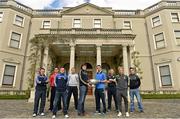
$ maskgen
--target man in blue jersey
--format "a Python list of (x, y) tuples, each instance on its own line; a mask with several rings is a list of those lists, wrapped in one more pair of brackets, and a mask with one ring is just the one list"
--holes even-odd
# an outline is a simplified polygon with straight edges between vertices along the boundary
[(63, 111), (65, 118), (66, 118), (70, 117), (68, 116), (67, 107), (67, 101), (66, 103), (67, 97), (67, 91), (66, 93), (67, 89), (66, 91), (67, 87), (67, 77), (65, 71), (65, 69), (64, 68), (60, 68), (60, 73), (56, 75), (55, 82), (56, 91), (55, 96), (53, 107), (53, 114), (52, 118), (54, 119), (56, 118), (56, 114), (58, 109), (58, 102), (60, 98), (62, 98), (63, 104)]
[(97, 113), (101, 114), (100, 100), (102, 100), (103, 106), (103, 110), (102, 114), (104, 114), (106, 113), (106, 109), (105, 94), (105, 90), (106, 76), (102, 71), (101, 65), (97, 65), (96, 69), (97, 67), (97, 72), (95, 78), (97, 81), (98, 79), (98, 83), (96, 84), (95, 91), (96, 108), (96, 113)]

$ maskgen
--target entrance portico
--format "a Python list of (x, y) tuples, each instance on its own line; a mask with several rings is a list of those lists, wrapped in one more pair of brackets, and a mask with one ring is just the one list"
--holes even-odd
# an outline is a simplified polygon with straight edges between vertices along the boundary
[(49, 44), (44, 52), (44, 66), (47, 66), (47, 54), (48, 56), (47, 50), (51, 50), (56, 57), (56, 61), (54, 65), (63, 66), (68, 63), (69, 63), (69, 68), (75, 67), (77, 71), (78, 70), (79, 70), (81, 65), (84, 63), (90, 63), (93, 67), (94, 74), (96, 70), (94, 69), (96, 65), (100, 65), (103, 63), (110, 65), (110, 68), (117, 68), (118, 65), (124, 66), (126, 75), (128, 72), (128, 66), (132, 65), (130, 56), (133, 49), (132, 47), (134, 42), (133, 40), (136, 36), (130, 31), (132, 30), (120, 29), (50, 29), (50, 33), (45, 32), (41, 34), (36, 35), (37, 38), (42, 38), (46, 39), (50, 41)]

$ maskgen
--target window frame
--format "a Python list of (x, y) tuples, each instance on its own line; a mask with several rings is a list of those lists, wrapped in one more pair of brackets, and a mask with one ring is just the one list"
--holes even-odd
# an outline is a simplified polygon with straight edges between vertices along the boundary
[[(24, 25), (25, 17), (21, 16), (22, 15), (15, 14), (14, 21), (14, 23), (13, 24), (20, 27), (24, 27)], [(22, 21), (21, 25), (17, 24), (16, 21), (17, 16), (20, 17), (24, 18), (22, 20)]]
[[(51, 27), (51, 20), (43, 20), (42, 23), (41, 28), (44, 29), (50, 29)], [(44, 26), (44, 22), (48, 22), (47, 21), (49, 22), (49, 28), (45, 28)]]
[[(176, 45), (180, 45), (180, 41), (180, 37), (176, 37), (176, 33), (174, 32), (178, 32), (176, 31), (180, 32), (180, 30), (173, 30), (174, 34), (175, 41)], [(178, 39), (179, 41), (179, 42), (177, 41)]]
[[(74, 18), (72, 21), (72, 28), (73, 28), (77, 29), (82, 27), (81, 23), (81, 19), (79, 18)], [(75, 24), (78, 24), (74, 22), (76, 21), (74, 20), (79, 20), (80, 23), (78, 23), (79, 25), (79, 27), (75, 27)]]
[[(17, 64), (8, 63), (4, 63), (3, 68), (3, 72), (1, 78), (0, 87), (6, 86), (11, 87), (15, 87), (16, 80), (17, 76), (17, 72), (18, 66)], [(16, 67), (15, 68), (14, 74), (13, 77), (14, 75), (12, 85), (4, 84), (3, 85), (4, 77), (4, 76), (6, 65), (12, 66)]]
[[(162, 65), (158, 65), (157, 69), (158, 68), (159, 81), (160, 83), (159, 82), (160, 86), (161, 87), (163, 87), (161, 88), (166, 87), (173, 87), (174, 85), (173, 81), (172, 72), (171, 65), (169, 64), (160, 64)], [(167, 66), (169, 67), (169, 74), (171, 75), (164, 75), (166, 76), (170, 76), (171, 82), (170, 80), (171, 84), (169, 85), (163, 85), (162, 77), (164, 76), (161, 76), (160, 67), (164, 67)]]
[(2, 18), (1, 16), (0, 23), (4, 22), (3, 21), (4, 13), (3, 11), (0, 11), (1, 14), (2, 12)]
[[(171, 18), (171, 22), (176, 23), (180, 22), (179, 13), (177, 12), (171, 12), (170, 14)], [(173, 14), (177, 14), (177, 17), (178, 21), (173, 21), (172, 13)]]
[[(162, 21), (160, 15), (157, 15), (151, 18), (151, 20), (152, 28), (157, 27), (162, 25)], [(156, 26), (154, 24), (153, 19), (157, 17), (159, 17), (159, 19), (160, 23)]]
[[(100, 18), (94, 18), (93, 21), (93, 28), (97, 29), (101, 29), (102, 27), (102, 19)], [(95, 27), (95, 20), (100, 20), (100, 27), (98, 28)]]
[[(132, 21), (128, 20), (124, 20), (123, 23), (123, 29), (132, 29)], [(130, 27), (129, 28), (125, 27), (125, 22), (129, 22), (130, 23)]]
[[(10, 34), (8, 46), (11, 48), (18, 49), (22, 48), (21, 47), (22, 38), (23, 34), (18, 32), (12, 31), (10, 31)], [(12, 35), (13, 33), (20, 34), (21, 35), (19, 41), (19, 47), (15, 48), (17, 47), (12, 47), (11, 45), (11, 41)]]
[[(160, 33), (153, 34), (154, 43), (155, 49), (155, 50), (159, 49), (163, 49), (167, 47), (166, 38), (165, 37), (165, 33), (163, 32), (158, 32)], [(158, 48), (157, 45), (156, 36), (160, 34), (163, 34), (163, 37), (164, 39), (157, 42), (164, 41), (164, 47), (162, 47)]]

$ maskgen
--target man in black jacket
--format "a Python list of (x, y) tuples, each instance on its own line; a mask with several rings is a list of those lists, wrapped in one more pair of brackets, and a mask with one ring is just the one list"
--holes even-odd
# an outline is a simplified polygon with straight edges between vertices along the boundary
[(80, 116), (84, 116), (85, 114), (84, 106), (85, 100), (87, 94), (88, 88), (88, 86), (90, 86), (88, 78), (88, 75), (86, 70), (87, 68), (86, 64), (83, 64), (81, 67), (81, 69), (79, 75), (79, 93), (78, 108), (78, 115)]
[(136, 73), (135, 68), (131, 67), (130, 67), (129, 71), (130, 70), (129, 80), (130, 78), (130, 112), (134, 112), (135, 111), (134, 102), (134, 96), (135, 96), (137, 100), (138, 106), (140, 112), (143, 112), (143, 107), (141, 98), (139, 90), (139, 88), (141, 84), (141, 83), (140, 79)]

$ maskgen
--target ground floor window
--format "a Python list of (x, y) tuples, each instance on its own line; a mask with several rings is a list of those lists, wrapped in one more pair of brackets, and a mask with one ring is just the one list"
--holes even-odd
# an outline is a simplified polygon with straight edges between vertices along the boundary
[(160, 70), (159, 74), (160, 72), (161, 84), (163, 86), (172, 86), (172, 81), (171, 77), (170, 66), (168, 65), (162, 65), (164, 66), (159, 66), (159, 72)]
[(15, 77), (16, 66), (14, 65), (10, 65), (6, 64), (4, 70), (3, 78), (2, 85), (14, 86), (13, 85)]

